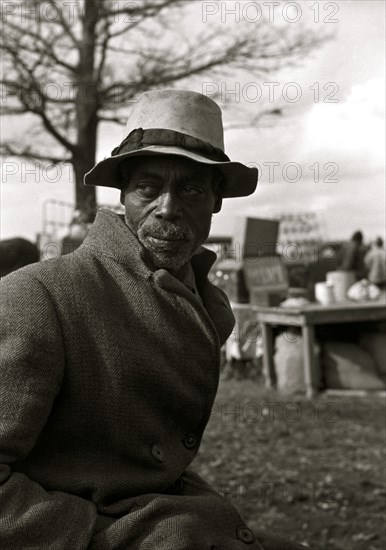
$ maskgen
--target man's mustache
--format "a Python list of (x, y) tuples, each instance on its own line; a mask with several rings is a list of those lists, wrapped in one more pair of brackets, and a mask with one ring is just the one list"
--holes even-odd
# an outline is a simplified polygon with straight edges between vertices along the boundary
[(167, 222), (157, 223), (151, 222), (153, 223), (148, 223), (141, 226), (138, 232), (142, 237), (150, 236), (158, 238), (163, 239), (189, 240), (191, 237), (191, 233), (190, 229), (181, 225), (173, 223)]

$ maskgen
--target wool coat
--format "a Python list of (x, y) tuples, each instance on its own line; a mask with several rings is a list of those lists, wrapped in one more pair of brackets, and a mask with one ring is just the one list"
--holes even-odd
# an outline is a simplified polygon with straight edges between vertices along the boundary
[(107, 210), (101, 210), (84, 243), (74, 253), (25, 267), (2, 280), (2, 307), (0, 389), (0, 550), (150, 550), (249, 549), (289, 548), (293, 546), (272, 546), (257, 537), (244, 523), (235, 508), (188, 468), (198, 450), (203, 431), (209, 419), (218, 384), (220, 347), (233, 329), (234, 319), (226, 296), (208, 281), (207, 274), (216, 256), (202, 248), (191, 260), (201, 301), (167, 270), (150, 268), (146, 261), (143, 248), (121, 217)]

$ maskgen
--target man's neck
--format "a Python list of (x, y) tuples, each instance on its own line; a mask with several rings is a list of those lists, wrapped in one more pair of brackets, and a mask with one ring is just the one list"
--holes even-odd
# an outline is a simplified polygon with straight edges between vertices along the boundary
[(183, 281), (188, 275), (191, 268), (189, 264), (189, 261), (182, 266), (176, 269), (177, 268), (165, 268), (169, 273), (181, 281)]

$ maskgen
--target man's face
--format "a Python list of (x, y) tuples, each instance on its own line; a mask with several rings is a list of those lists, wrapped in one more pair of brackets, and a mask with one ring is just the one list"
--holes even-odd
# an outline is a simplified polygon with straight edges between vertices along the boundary
[(209, 235), (212, 214), (219, 211), (221, 207), (221, 198), (217, 184), (218, 176), (212, 166), (196, 163), (183, 157), (169, 156), (133, 158), (122, 173), (127, 173), (121, 200), (125, 207), (125, 218), (128, 225), (134, 232), (151, 257), (153, 264), (157, 267), (168, 269), (179, 269), (187, 262)]

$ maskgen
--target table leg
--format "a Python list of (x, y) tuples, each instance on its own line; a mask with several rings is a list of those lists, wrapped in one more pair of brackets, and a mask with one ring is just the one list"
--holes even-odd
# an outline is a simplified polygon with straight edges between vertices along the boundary
[(317, 367), (315, 360), (314, 343), (314, 325), (303, 325), (302, 330), (304, 358), (304, 375), (306, 390), (306, 394), (308, 398), (312, 398), (316, 395), (318, 390), (317, 386), (318, 374), (316, 371)]
[(263, 349), (263, 372), (265, 379), (265, 384), (267, 388), (273, 388), (276, 384), (276, 380), (273, 357), (273, 333), (272, 326), (263, 322), (261, 324), (262, 337)]

